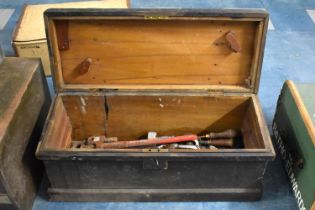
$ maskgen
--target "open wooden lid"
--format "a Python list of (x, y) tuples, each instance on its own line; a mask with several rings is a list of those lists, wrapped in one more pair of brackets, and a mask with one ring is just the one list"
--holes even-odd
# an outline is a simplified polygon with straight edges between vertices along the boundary
[(148, 9), (136, 10), (129, 9), (121, 10), (91, 9), (51, 9), (45, 12), (45, 20), (48, 43), (50, 50), (55, 87), (57, 92), (70, 91), (91, 91), (108, 89), (129, 90), (180, 90), (185, 91), (194, 90), (245, 93), (257, 93), (262, 63), (265, 39), (268, 21), (268, 15), (265, 11), (249, 10), (171, 10), (167, 9), (157, 10)]

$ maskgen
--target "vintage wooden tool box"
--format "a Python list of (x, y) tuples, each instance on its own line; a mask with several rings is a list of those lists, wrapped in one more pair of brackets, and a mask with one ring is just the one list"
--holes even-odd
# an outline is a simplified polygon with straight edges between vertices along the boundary
[(273, 124), (273, 131), (279, 151), (284, 161), (285, 165), (284, 165), (289, 177), (290, 182), (292, 186), (293, 192), (296, 198), (299, 209), (304, 210), (308, 209), (315, 210), (315, 167), (314, 163), (315, 157), (315, 96), (314, 92), (315, 88), (315, 84), (295, 84), (291, 81), (286, 81), (283, 87), (279, 98), (276, 112)]
[[(63, 201), (157, 201), (188, 200), (258, 200), (262, 193), (262, 182), (267, 163), (274, 158), (275, 154), (256, 93), (258, 89), (268, 20), (268, 14), (263, 11), (233, 10), (64, 10), (54, 9), (45, 12), (45, 18), (53, 68), (55, 87), (57, 94), (37, 151), (37, 157), (44, 161), (51, 186), (48, 190), (52, 200)], [(104, 135), (128, 141), (145, 137), (149, 131), (154, 131), (160, 136), (169, 136), (191, 134), (201, 135), (210, 132), (220, 132), (227, 129), (233, 129), (242, 133), (242, 145), (238, 148), (221, 148), (212, 147), (199, 149), (157, 148), (72, 148), (75, 142), (82, 141), (92, 136)]]
[(41, 64), (39, 59), (13, 58), (4, 58), (0, 64), (0, 125), (0, 209), (3, 210), (11, 209), (30, 210), (32, 209), (33, 202), (37, 193), (37, 188), (41, 179), (43, 171), (43, 166), (41, 162), (35, 158), (35, 152), (49, 108), (51, 100)]

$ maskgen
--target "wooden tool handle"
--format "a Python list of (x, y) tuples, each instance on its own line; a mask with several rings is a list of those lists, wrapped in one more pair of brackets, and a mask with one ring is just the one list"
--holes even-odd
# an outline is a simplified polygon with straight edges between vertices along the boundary
[(201, 136), (201, 138), (216, 139), (228, 139), (237, 137), (239, 134), (239, 132), (235, 130), (231, 129), (228, 129), (228, 130), (221, 132), (212, 132), (203, 136)]
[(231, 139), (223, 139), (207, 140), (200, 140), (199, 143), (205, 145), (211, 145), (217, 147), (224, 147), (233, 148), (234, 146), (234, 141), (231, 137)]

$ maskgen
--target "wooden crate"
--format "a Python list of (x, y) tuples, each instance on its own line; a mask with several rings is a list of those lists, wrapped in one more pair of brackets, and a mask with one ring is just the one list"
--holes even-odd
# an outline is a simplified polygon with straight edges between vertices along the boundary
[[(44, 161), (51, 186), (48, 190), (51, 200), (64, 201), (141, 201), (258, 200), (262, 193), (262, 182), (267, 163), (274, 158), (275, 154), (256, 93), (258, 89), (268, 20), (268, 15), (265, 11), (239, 10), (95, 10), (81, 9), (73, 10), (57, 9), (46, 11), (45, 18), (53, 67), (53, 77), (57, 95), (51, 110), (41, 142), (37, 150), (37, 157)], [(200, 150), (135, 148), (119, 149), (85, 149), (69, 148), (73, 141), (85, 139), (93, 135), (115, 136), (122, 140), (140, 139), (150, 131), (155, 131), (160, 135), (203, 134), (212, 131), (222, 131), (229, 128), (236, 129), (243, 134), (243, 147), (226, 149), (198, 149)]]
[(41, 162), (35, 158), (35, 150), (40, 137), (41, 131), (45, 121), (51, 101), (43, 71), (39, 59), (15, 58), (5, 58), (0, 65), (0, 73), (1, 77), (0, 86), (0, 93), (1, 97), (0, 102), (0, 209), (12, 209), (31, 210), (37, 191), (38, 186), (42, 176), (43, 166)]
[(315, 93), (314, 95), (315, 84), (295, 84), (291, 81), (286, 81), (279, 96), (277, 108), (273, 124), (273, 133), (280, 153), (284, 161), (284, 165), (290, 181), (298, 206), (300, 210), (315, 210), (315, 167), (313, 163), (315, 159)]
[(128, 0), (104, 0), (100, 1), (74, 2), (69, 3), (49, 4), (26, 5), (23, 10), (19, 21), (16, 27), (12, 40), (12, 44), (17, 57), (36, 57), (41, 59), (44, 69), (46, 75), (51, 75), (50, 62), (46, 37), (43, 16), (44, 11), (50, 8), (126, 8), (130, 5)]

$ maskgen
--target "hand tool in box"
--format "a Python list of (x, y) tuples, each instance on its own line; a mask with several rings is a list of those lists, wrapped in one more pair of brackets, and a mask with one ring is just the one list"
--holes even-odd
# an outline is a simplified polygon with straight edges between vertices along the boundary
[(93, 136), (82, 142), (82, 141), (72, 145), (73, 148), (125, 148), (138, 147), (159, 145), (164, 147), (168, 147), (174, 149), (201, 149), (200, 145), (207, 147), (211, 146), (216, 147), (221, 147), (230, 148), (234, 147), (234, 138), (239, 137), (239, 132), (230, 129), (223, 132), (213, 132), (200, 136), (194, 135), (190, 135), (178, 136), (174, 137), (172, 136), (156, 137), (156, 132), (149, 132), (147, 139), (136, 140), (126, 141), (118, 141), (117, 137)]
[(218, 147), (225, 147), (232, 148), (234, 145), (234, 139), (232, 138), (228, 138), (230, 139), (215, 139), (203, 140), (199, 140), (199, 143), (202, 145), (206, 145), (210, 146), (210, 145)]
[(233, 129), (228, 129), (228, 130), (221, 132), (211, 132), (208, 134), (204, 134), (206, 135), (199, 136), (199, 138), (204, 139), (204, 138), (209, 139), (232, 139), (238, 137), (240, 135), (239, 132)]
[(182, 136), (171, 137), (161, 138), (155, 138), (138, 140), (126, 141), (122, 141), (107, 143), (96, 144), (96, 147), (99, 148), (126, 148), (133, 147), (146, 146), (153, 145), (166, 144), (184, 142), (193, 141), (198, 139), (198, 136), (196, 135), (184, 135)]

